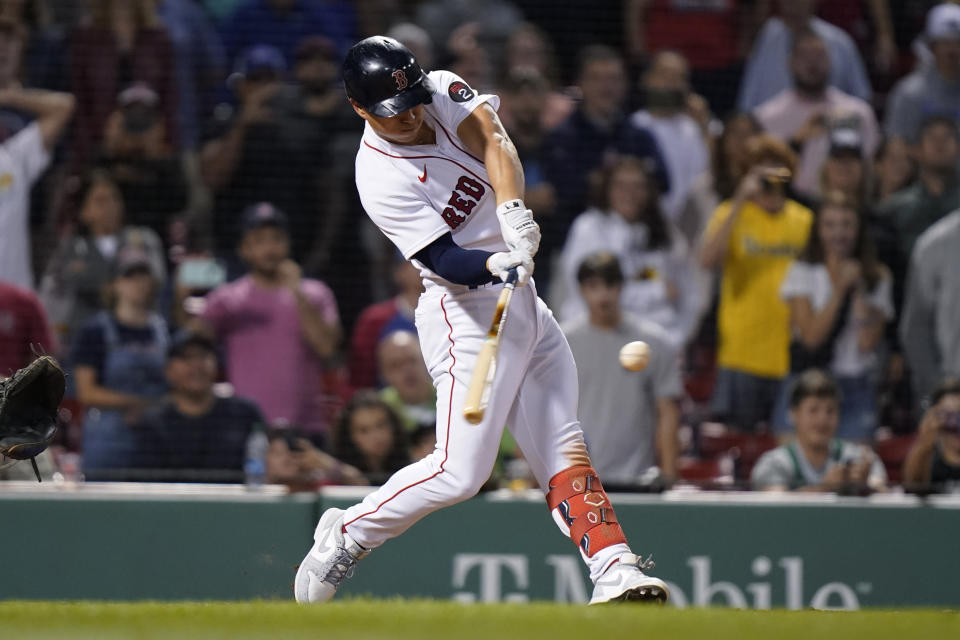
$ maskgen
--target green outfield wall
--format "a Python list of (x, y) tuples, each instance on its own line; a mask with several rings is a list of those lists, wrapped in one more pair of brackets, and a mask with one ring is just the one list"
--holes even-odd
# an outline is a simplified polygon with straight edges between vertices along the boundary
[[(841, 608), (921, 606), (960, 607), (960, 572), (955, 570), (960, 541), (960, 499), (887, 496), (864, 499), (813, 496), (782, 502), (762, 494), (711, 494), (676, 492), (660, 496), (613, 495), (613, 502), (636, 553), (654, 553), (657, 575), (670, 582), (677, 606), (729, 605), (752, 608)], [(74, 491), (11, 489), (0, 484), (0, 547), (5, 551), (0, 573), (0, 599), (229, 599), (290, 597), (295, 568), (310, 542), (313, 527), (324, 507), (352, 505), (362, 493), (337, 488), (320, 495), (283, 495), (278, 491), (250, 492), (237, 488), (146, 486), (84, 486)], [(366, 558), (342, 592), (355, 595), (436, 597), (466, 602), (550, 600), (584, 602), (591, 587), (574, 545), (559, 533), (537, 494), (489, 494), (434, 514)]]

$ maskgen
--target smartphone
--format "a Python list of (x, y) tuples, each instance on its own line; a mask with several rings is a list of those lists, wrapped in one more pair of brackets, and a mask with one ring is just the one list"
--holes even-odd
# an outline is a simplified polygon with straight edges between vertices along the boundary
[(177, 284), (191, 290), (212, 290), (226, 281), (226, 270), (218, 261), (211, 257), (187, 257), (180, 263), (177, 273)]

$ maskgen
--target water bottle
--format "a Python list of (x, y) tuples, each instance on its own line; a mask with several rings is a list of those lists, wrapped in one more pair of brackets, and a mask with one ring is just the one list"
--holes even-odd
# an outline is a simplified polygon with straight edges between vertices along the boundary
[(266, 432), (261, 428), (255, 428), (250, 434), (246, 442), (244, 467), (245, 483), (248, 488), (255, 489), (263, 486), (266, 478), (266, 459), (269, 446), (269, 442)]

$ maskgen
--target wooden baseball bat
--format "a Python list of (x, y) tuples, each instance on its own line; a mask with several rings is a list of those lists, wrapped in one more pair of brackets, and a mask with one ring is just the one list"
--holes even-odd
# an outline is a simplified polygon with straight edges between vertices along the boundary
[(499, 342), (517, 280), (517, 273), (516, 268), (511, 268), (497, 302), (496, 310), (485, 340), (477, 357), (468, 390), (463, 410), (465, 419), (472, 424), (479, 424), (482, 420), (488, 404), (489, 395), (496, 369), (496, 360), (499, 346)]

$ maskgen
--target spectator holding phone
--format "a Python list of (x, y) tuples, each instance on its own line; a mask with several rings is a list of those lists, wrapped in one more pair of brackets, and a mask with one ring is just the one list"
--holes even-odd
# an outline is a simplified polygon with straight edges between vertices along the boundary
[(173, 277), (173, 298), (172, 319), (174, 324), (179, 327), (188, 326), (197, 314), (202, 313), (204, 305), (204, 296), (226, 282), (227, 270), (223, 263), (212, 255), (212, 251), (203, 248), (195, 241), (196, 231), (195, 227), (186, 229), (186, 242), (180, 246), (183, 250), (176, 257), (177, 261)]
[(325, 485), (368, 485), (367, 480), (359, 470), (338, 460), (329, 454), (318, 448), (308, 439), (291, 427), (271, 429), (268, 434), (270, 444), (267, 455), (267, 472), (270, 483), (284, 484), (292, 491), (314, 491)]
[(873, 154), (879, 141), (879, 128), (870, 103), (830, 85), (831, 60), (826, 40), (810, 27), (804, 27), (793, 35), (790, 57), (790, 73), (793, 85), (758, 106), (754, 113), (764, 129), (790, 144), (799, 156), (798, 167), (793, 182), (794, 189), (808, 197), (816, 197), (820, 194), (819, 176), (831, 146), (831, 131), (835, 129), (850, 129), (864, 141), (859, 150), (866, 158)]
[(236, 59), (233, 72), (228, 79), (228, 86), (236, 93), (237, 108), (224, 105), (216, 108), (204, 131), (204, 140), (199, 157), (200, 176), (213, 195), (212, 225), (215, 232), (213, 239), (218, 252), (229, 254), (236, 246), (242, 230), (237, 224), (236, 213), (248, 205), (260, 201), (271, 201), (286, 212), (296, 205), (290, 183), (290, 168), (287, 162), (275, 162), (279, 158), (289, 159), (288, 151), (283, 148), (276, 123), (277, 114), (273, 105), (287, 69), (283, 55), (273, 47), (259, 46), (246, 51)]
[(917, 437), (910, 450), (904, 465), (903, 479), (905, 487), (930, 487), (936, 489), (960, 490), (960, 378), (951, 378), (942, 383), (932, 396), (930, 408), (925, 412), (918, 431)]
[(101, 153), (101, 164), (107, 167), (123, 194), (131, 223), (145, 225), (152, 229), (161, 237), (168, 237), (169, 217), (185, 209), (187, 201), (187, 185), (180, 158), (173, 153), (167, 141), (164, 116), (167, 106), (160, 103), (160, 98), (156, 91), (145, 83), (134, 83), (123, 90), (118, 96), (115, 110), (106, 118)]
[(836, 438), (839, 414), (840, 390), (831, 376), (817, 369), (811, 369), (804, 372), (797, 380), (790, 393), (790, 412), (795, 431), (794, 441), (767, 452), (759, 458), (751, 473), (751, 483), (754, 489), (768, 491), (837, 492), (847, 494), (861, 494), (885, 489), (887, 478), (883, 465), (874, 452), (867, 447)]
[(203, 313), (195, 323), (198, 329), (223, 343), (227, 358), (227, 377), (238, 393), (257, 402), (271, 425), (281, 421), (298, 426), (313, 437), (327, 432), (327, 408), (322, 393), (325, 367), (337, 348), (341, 334), (337, 303), (328, 286), (320, 281), (302, 277), (300, 266), (290, 258), (290, 232), (286, 215), (270, 203), (262, 202), (246, 208), (241, 217), (242, 236), (238, 252), (249, 269), (247, 276), (220, 286), (207, 295)]
[(779, 295), (780, 284), (791, 262), (806, 244), (812, 221), (811, 211), (787, 197), (784, 189), (796, 164), (796, 157), (786, 144), (767, 134), (752, 137), (748, 146), (749, 169), (741, 181), (732, 199), (719, 204), (706, 230), (700, 253), (701, 265), (707, 269), (723, 268), (718, 315), (719, 346), (717, 382), (712, 409), (717, 418), (740, 430), (754, 431), (759, 423), (769, 421), (782, 379), (789, 370), (789, 310)]
[(174, 147), (179, 140), (176, 126), (178, 97), (173, 45), (166, 28), (158, 18), (153, 0), (92, 0), (90, 4), (89, 21), (73, 31), (70, 38), (69, 65), (69, 80), (77, 102), (77, 111), (72, 150), (75, 169), (82, 167), (95, 157), (98, 145), (102, 142), (106, 121), (114, 110), (116, 97), (124, 88), (135, 82), (145, 82), (159, 94), (159, 101), (164, 107), (162, 117), (165, 121), (163, 135), (166, 142)]
[(341, 254), (336, 244), (345, 205), (342, 183), (347, 176), (352, 184), (352, 155), (348, 163), (339, 154), (344, 130), (352, 131), (352, 118), (344, 128), (343, 97), (339, 90), (339, 66), (331, 43), (313, 38), (299, 44), (292, 78), (288, 78), (288, 67), (280, 50), (264, 45), (253, 46), (238, 56), (228, 82), (238, 100), (235, 108), (223, 103), (214, 110), (199, 157), (200, 176), (213, 194), (213, 237), (217, 250), (227, 253), (234, 248), (241, 231), (237, 224), (237, 212), (257, 202), (269, 201), (285, 212), (291, 225), (290, 254), (310, 275), (324, 269), (343, 272), (335, 258)]

